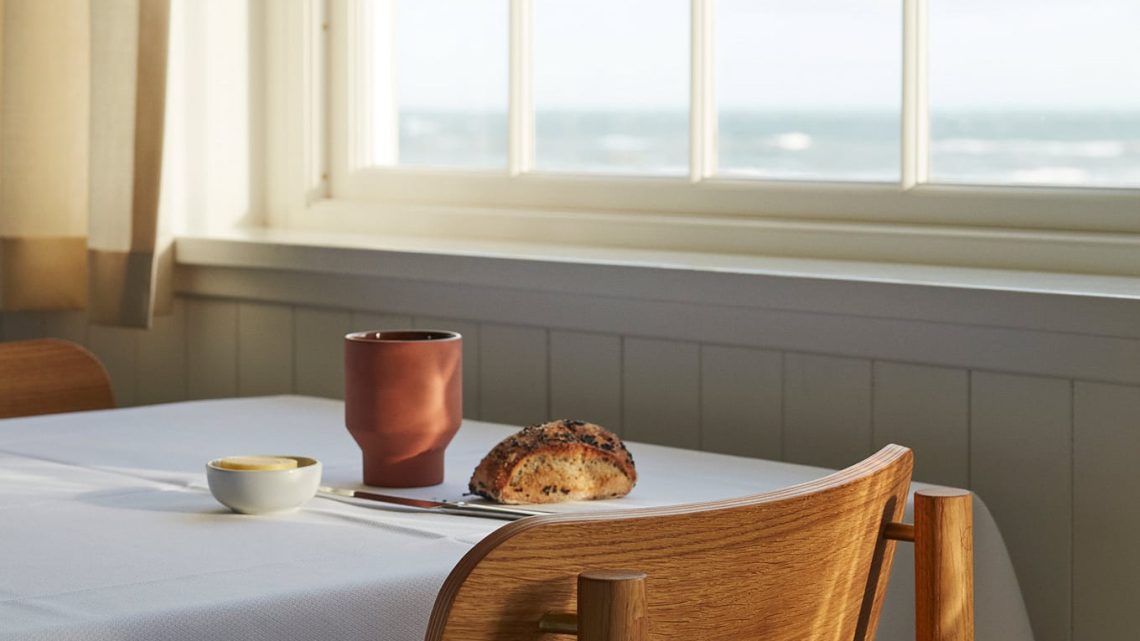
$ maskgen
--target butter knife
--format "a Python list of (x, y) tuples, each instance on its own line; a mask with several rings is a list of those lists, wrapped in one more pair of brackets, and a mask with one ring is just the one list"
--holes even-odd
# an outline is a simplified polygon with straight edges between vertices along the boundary
[(367, 500), (455, 514), (507, 520), (515, 520), (527, 517), (550, 514), (550, 512), (462, 501), (440, 501), (410, 498), (375, 493), (366, 491), (322, 486), (318, 489), (318, 493), (325, 496), (337, 498), (351, 498)]

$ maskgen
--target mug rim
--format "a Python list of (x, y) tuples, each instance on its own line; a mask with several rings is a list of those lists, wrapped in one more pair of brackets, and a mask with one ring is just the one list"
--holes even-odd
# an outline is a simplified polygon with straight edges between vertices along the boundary
[(458, 341), (462, 339), (462, 335), (458, 332), (447, 330), (423, 329), (398, 329), (388, 330), (378, 329), (364, 331), (352, 332), (345, 335), (347, 341), (366, 343), (399, 343), (404, 344), (425, 343), (436, 343)]

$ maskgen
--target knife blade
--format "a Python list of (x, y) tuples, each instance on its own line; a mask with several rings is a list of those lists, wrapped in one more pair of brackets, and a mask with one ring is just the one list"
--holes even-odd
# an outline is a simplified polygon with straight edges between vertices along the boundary
[(550, 514), (550, 512), (461, 501), (440, 501), (394, 496), (359, 490), (343, 488), (321, 487), (319, 493), (334, 497), (353, 498), (463, 515), (510, 520), (515, 520), (527, 517)]

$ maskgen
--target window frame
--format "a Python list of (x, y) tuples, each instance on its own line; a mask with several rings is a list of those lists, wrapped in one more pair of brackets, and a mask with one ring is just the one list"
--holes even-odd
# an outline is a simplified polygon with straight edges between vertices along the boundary
[[(1120, 265), (1120, 259), (1097, 261), (1094, 250), (1079, 262), (1035, 252), (1032, 260), (1010, 262), (1027, 246), (1047, 238), (1054, 247), (1135, 244), (1140, 233), (1140, 189), (940, 184), (927, 183), (928, 107), (926, 97), (926, 0), (903, 0), (902, 145), (898, 183), (761, 180), (715, 176), (715, 92), (713, 70), (715, 0), (692, 0), (690, 175), (685, 177), (586, 175), (535, 171), (529, 58), (531, 0), (510, 0), (509, 163), (503, 171), (366, 166), (368, 90), (363, 25), (368, 25), (369, 0), (305, 0), (299, 3), (269, 3), (265, 34), (267, 74), (266, 204), (268, 226), (284, 229), (461, 236), (475, 229), (526, 243), (571, 238), (582, 244), (613, 244), (719, 253), (754, 253), (739, 245), (740, 232), (764, 228), (774, 241), (759, 243), (755, 252), (811, 258), (922, 263), (925, 242), (943, 243), (952, 236), (961, 244), (961, 261), (948, 257), (955, 252), (935, 252), (937, 264), (1140, 276), (1140, 259), (1135, 268)], [(607, 230), (634, 219), (641, 237), (610, 242)], [(883, 242), (904, 232), (910, 246), (906, 252), (883, 252)], [(703, 242), (685, 246), (695, 224), (707, 228)], [(848, 243), (835, 243), (831, 237), (853, 229)], [(434, 224), (408, 221), (412, 213)], [(519, 225), (503, 223), (505, 212)], [(781, 233), (795, 241), (780, 245)], [(478, 217), (491, 214), (482, 228)]]

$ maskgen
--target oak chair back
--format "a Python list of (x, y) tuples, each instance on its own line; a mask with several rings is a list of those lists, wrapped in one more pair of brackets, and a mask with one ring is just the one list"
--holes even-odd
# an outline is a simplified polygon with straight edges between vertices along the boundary
[[(906, 504), (914, 456), (909, 449), (892, 444), (858, 464), (815, 481), (752, 497), (690, 505), (595, 514), (532, 517), (508, 524), (481, 541), (458, 564), (441, 589), (428, 626), (427, 641), (554, 641), (540, 630), (559, 630), (559, 617), (570, 618), (567, 630), (588, 638), (582, 626), (595, 625), (591, 638), (685, 641), (869, 641), (873, 638), (894, 553), (895, 537), (884, 536), (888, 524), (900, 521)], [(599, 581), (610, 585), (604, 599), (621, 610), (642, 610), (640, 615), (619, 614), (633, 622), (628, 631), (614, 632), (623, 625), (607, 619), (596, 625), (584, 621), (577, 595), (595, 592)], [(624, 583), (639, 583), (644, 585), (621, 596)]]
[(79, 345), (61, 339), (39, 339), (0, 343), (0, 418), (114, 408), (115, 404), (108, 375), (96, 357)]

